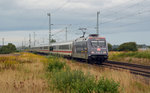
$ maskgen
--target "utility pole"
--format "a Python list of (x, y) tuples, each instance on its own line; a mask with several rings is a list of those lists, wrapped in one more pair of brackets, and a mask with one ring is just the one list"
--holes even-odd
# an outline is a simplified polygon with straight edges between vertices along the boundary
[(23, 40), (22, 42), (22, 50), (23, 48)]
[(29, 48), (31, 48), (31, 34), (29, 34)]
[(35, 45), (35, 31), (34, 33), (34, 47)]
[(51, 42), (51, 14), (49, 13), (47, 13), (47, 16), (49, 16), (49, 46)]
[(4, 38), (2, 38), (2, 44), (4, 47)]
[(43, 37), (43, 43), (44, 45), (44, 41), (45, 41)]
[(66, 42), (67, 40), (67, 26), (66, 28)]
[(99, 17), (100, 11), (98, 11), (97, 14), (97, 33), (99, 37)]
[(24, 47), (26, 47), (26, 38), (24, 36), (24, 42), (23, 40), (24, 44)]

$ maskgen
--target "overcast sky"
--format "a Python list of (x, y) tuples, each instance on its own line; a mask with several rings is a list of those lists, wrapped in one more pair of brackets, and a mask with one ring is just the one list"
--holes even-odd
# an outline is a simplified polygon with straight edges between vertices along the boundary
[(83, 27), (87, 28), (87, 35), (89, 34), (96, 33), (96, 12), (100, 10), (100, 33), (99, 31), (100, 36), (106, 37), (107, 41), (112, 44), (120, 44), (126, 42), (133, 41), (139, 44), (145, 44), (150, 45), (150, 0), (0, 0), (0, 46), (2, 43), (2, 38), (5, 38), (5, 43), (11, 42), (16, 44), (18, 46), (22, 44), (22, 40), (27, 46), (29, 38), (30, 33), (32, 37), (32, 43), (33, 41), (33, 32), (37, 33), (36, 34), (36, 44), (48, 43), (48, 18), (47, 13), (51, 13), (52, 21), (52, 30), (53, 38), (60, 42), (65, 40), (64, 35), (65, 37), (65, 27), (68, 27), (68, 40), (73, 40), (81, 36), (82, 32), (77, 29)]

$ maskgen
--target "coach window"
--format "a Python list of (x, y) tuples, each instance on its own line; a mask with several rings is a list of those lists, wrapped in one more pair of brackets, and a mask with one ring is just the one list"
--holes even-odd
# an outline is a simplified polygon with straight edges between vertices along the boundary
[(53, 50), (57, 49), (56, 48), (56, 46), (53, 46)]
[(48, 49), (48, 46), (47, 46), (45, 47), (44, 48), (44, 49)]
[(61, 45), (60, 44), (59, 49), (69, 49), (69, 45)]
[(69, 49), (69, 45), (64, 45), (63, 48), (68, 50)]
[(51, 51), (53, 51), (53, 47), (51, 45), (50, 50)]

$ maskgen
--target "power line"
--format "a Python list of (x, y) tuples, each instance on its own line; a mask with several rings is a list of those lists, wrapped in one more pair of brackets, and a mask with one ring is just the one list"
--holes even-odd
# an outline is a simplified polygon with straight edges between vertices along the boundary
[(150, 12), (150, 10), (146, 11), (144, 11), (136, 13), (137, 14), (132, 14), (125, 16), (117, 18), (114, 19), (109, 21), (103, 22), (101, 24), (111, 23), (112, 22), (120, 20), (131, 17), (143, 14), (143, 13)]
[[(104, 15), (105, 17), (112, 16), (114, 13), (115, 15), (121, 12), (123, 12), (127, 10), (132, 8), (133, 7), (137, 6), (138, 4), (138, 6), (145, 1), (146, 1), (148, 0), (143, 0), (139, 2), (138, 2), (127, 7), (124, 8), (126, 9), (120, 9), (119, 7), (120, 10), (112, 13), (108, 15)], [(123, 6), (123, 4), (119, 5), (122, 6)], [(127, 2), (128, 4), (131, 0), (128, 2)], [(118, 5), (117, 8), (118, 10)], [(116, 10), (116, 9), (115, 8), (115, 10)], [(103, 11), (104, 11), (104, 10), (103, 9)], [(107, 11), (107, 10), (106, 9), (106, 11)], [(110, 11), (110, 10), (109, 9), (109, 11)]]
[(136, 22), (125, 24), (117, 26), (118, 27), (123, 27), (131, 25), (129, 26), (134, 25), (141, 23), (148, 22), (150, 21), (150, 20), (146, 20), (146, 21), (141, 22), (143, 21), (137, 22)]
[(51, 32), (51, 24), (52, 26), (51, 21), (51, 13), (47, 13), (47, 14), (49, 18), (49, 46), (51, 42), (51, 35), (52, 37)]
[(64, 32), (66, 28), (64, 28), (59, 31), (53, 34), (54, 35), (58, 34), (59, 33)]
[[(65, 26), (64, 28), (59, 31), (57, 31), (57, 32), (52, 35), (54, 35), (58, 34), (58, 33), (66, 31), (66, 27)], [(72, 24), (69, 24), (67, 27), (73, 26), (72, 25)]]
[(60, 10), (71, 1), (69, 0), (66, 1), (66, 2), (61, 5), (61, 6), (56, 9), (55, 10), (55, 11), (50, 12), (53, 13), (54, 13)]
[(67, 40), (67, 34), (68, 30), (67, 32), (67, 26), (66, 29), (66, 42)]
[(4, 46), (5, 41), (4, 40), (6, 39), (2, 38), (2, 45)]
[[(138, 9), (137, 14), (132, 14), (121, 17), (116, 18), (108, 21), (102, 22), (100, 23), (103, 24), (110, 23), (111, 22), (119, 20), (133, 16), (139, 15), (144, 13), (142, 11), (141, 13)], [(134, 7), (141, 4), (143, 2), (148, 0), (143, 0), (137, 3), (132, 5), (133, 6), (125, 7), (125, 9), (121, 9), (118, 11), (113, 13), (116, 14), (120, 12), (131, 8), (132, 7)], [(111, 15), (109, 14), (111, 17), (112, 15), (111, 13)], [(149, 12), (148, 10), (147, 12)], [(106, 15), (105, 17), (107, 17)], [(144, 12), (145, 12), (145, 11), (144, 10)]]
[(34, 47), (35, 45), (35, 40), (36, 42), (35, 37), (35, 32), (33, 32), (34, 38)]
[(31, 34), (29, 34), (29, 48), (31, 48)]
[(97, 35), (99, 35), (99, 17), (100, 11), (98, 11), (97, 14)]

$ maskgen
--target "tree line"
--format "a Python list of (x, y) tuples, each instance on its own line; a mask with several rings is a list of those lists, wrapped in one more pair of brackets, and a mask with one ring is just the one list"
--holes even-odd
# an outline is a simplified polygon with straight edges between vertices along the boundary
[(127, 42), (122, 44), (118, 47), (117, 48), (113, 48), (113, 47), (109, 42), (108, 45), (108, 50), (111, 51), (137, 51), (138, 49), (137, 44), (134, 42)]
[(8, 43), (8, 45), (1, 46), (0, 49), (0, 54), (7, 54), (11, 53), (16, 52), (16, 46), (14, 44), (10, 43)]
[[(138, 49), (137, 44), (134, 42), (127, 42), (122, 44), (118, 47), (117, 48), (113, 48), (113, 47), (109, 42), (108, 45), (108, 50), (111, 51), (137, 51)], [(8, 43), (8, 45), (1, 46), (0, 49), (0, 54), (10, 54), (8, 53), (16, 52), (16, 46), (14, 44), (10, 43)], [(55, 41), (54, 40), (54, 42), (55, 42)], [(150, 49), (150, 46), (149, 47)]]

